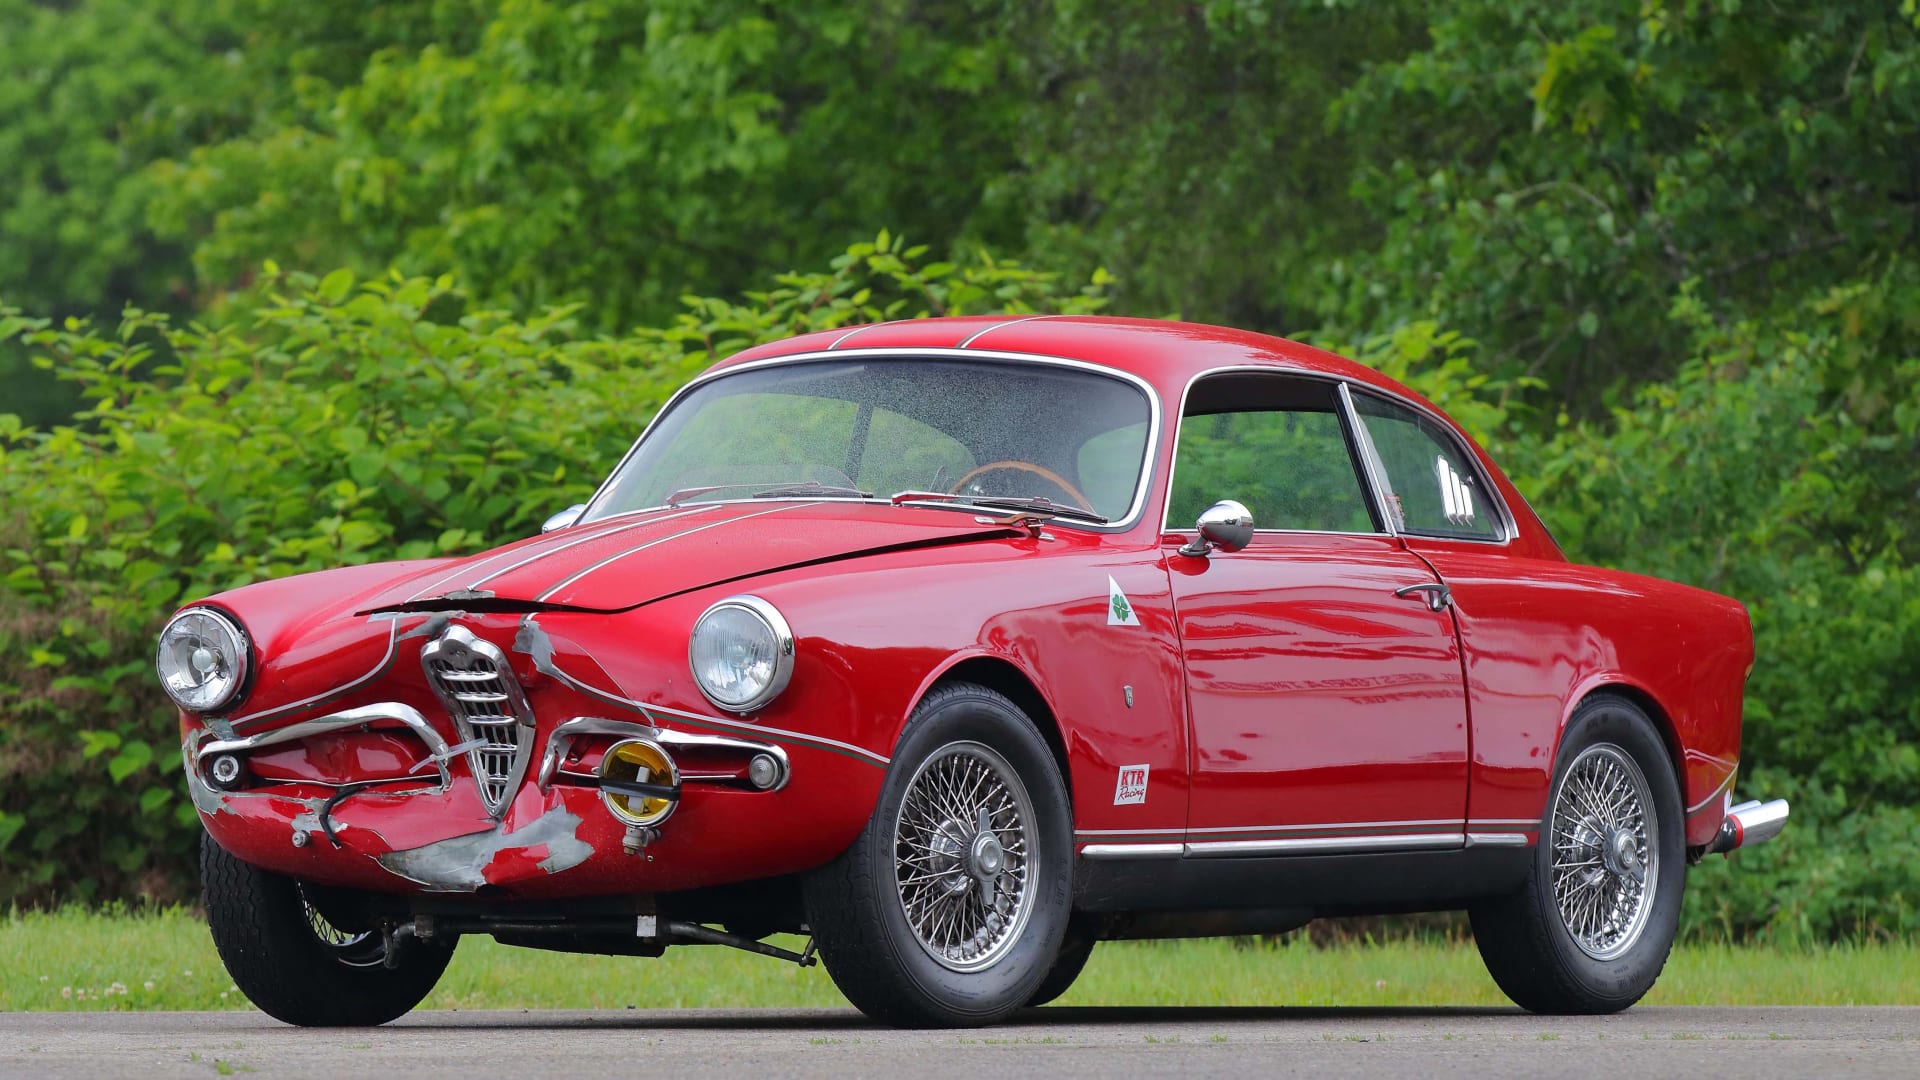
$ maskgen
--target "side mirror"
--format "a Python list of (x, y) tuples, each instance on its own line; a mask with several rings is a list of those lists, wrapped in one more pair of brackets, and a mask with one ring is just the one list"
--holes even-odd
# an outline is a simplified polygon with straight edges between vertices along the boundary
[(1252, 540), (1254, 533), (1254, 521), (1251, 512), (1242, 504), (1233, 500), (1222, 500), (1214, 504), (1201, 514), (1196, 523), (1199, 535), (1195, 540), (1179, 549), (1179, 554), (1204, 558), (1215, 548), (1230, 553), (1240, 551)]
[(571, 526), (578, 520), (586, 508), (584, 504), (575, 504), (549, 517), (543, 524), (540, 531), (544, 534)]

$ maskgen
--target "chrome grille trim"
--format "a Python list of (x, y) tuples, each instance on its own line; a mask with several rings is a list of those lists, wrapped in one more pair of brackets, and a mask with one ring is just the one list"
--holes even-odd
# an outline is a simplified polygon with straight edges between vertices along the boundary
[(421, 664), (428, 681), (453, 722), (462, 743), (477, 739), (483, 743), (466, 754), (485, 807), (494, 818), (501, 818), (523, 781), (530, 761), (534, 730), (533, 714), (503, 652), (461, 626), (451, 626), (421, 650)]

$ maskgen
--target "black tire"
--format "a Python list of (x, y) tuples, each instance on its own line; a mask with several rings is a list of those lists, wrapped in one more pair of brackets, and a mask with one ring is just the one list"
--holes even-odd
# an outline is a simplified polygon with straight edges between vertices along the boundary
[[(1683, 807), (1675, 767), (1653, 723), (1634, 702), (1613, 694), (1595, 694), (1581, 703), (1570, 721), (1556, 757), (1554, 778), (1528, 877), (1518, 893), (1477, 903), (1470, 908), (1471, 925), (1483, 960), (1498, 985), (1517, 1004), (1531, 1012), (1551, 1014), (1599, 1014), (1617, 1012), (1634, 1004), (1653, 986), (1665, 964), (1677, 930), (1685, 882)], [(1639, 863), (1643, 881), (1653, 881), (1652, 895), (1632, 902), (1625, 930), (1614, 936), (1620, 920), (1606, 918), (1582, 944), (1568, 924), (1582, 915), (1564, 916), (1554, 894), (1555, 836), (1568, 846), (1566, 863), (1583, 863), (1576, 876), (1585, 876), (1608, 896), (1631, 890), (1633, 863)], [(1604, 833), (1585, 824), (1602, 820), (1588, 812), (1558, 814), (1562, 793), (1578, 764), (1584, 777), (1602, 770), (1636, 801), (1648, 795), (1653, 815), (1643, 842), (1636, 842), (1631, 827)], [(1633, 857), (1624, 859), (1616, 844), (1624, 844)], [(1645, 788), (1632, 787), (1636, 768)], [(1645, 866), (1647, 851), (1657, 855), (1651, 867)]]
[(1076, 919), (1071, 923), (1052, 967), (1027, 1002), (1027, 1007), (1039, 1007), (1052, 1002), (1069, 990), (1085, 968), (1098, 941), (1092, 932)]
[(203, 834), (200, 859), (204, 903), (213, 940), (224, 965), (241, 992), (263, 1012), (292, 1025), (318, 1027), (355, 1027), (380, 1025), (407, 1013), (432, 991), (452, 956), (452, 945), (410, 942), (395, 968), (385, 967), (385, 946), (378, 932), (365, 936), (340, 934), (341, 945), (323, 941), (309, 915), (298, 882), (243, 862)]
[[(1032, 1000), (1057, 959), (1071, 912), (1072, 811), (1056, 761), (1033, 722), (1007, 698), (978, 684), (954, 684), (935, 689), (916, 709), (900, 741), (872, 818), (848, 851), (804, 879), (803, 892), (809, 926), (831, 978), (851, 1003), (873, 1019), (903, 1028), (976, 1026), (997, 1022)], [(953, 866), (908, 871), (926, 897), (957, 877), (985, 881), (999, 911), (1001, 880), (1013, 881), (1011, 868), (1000, 878), (978, 878), (982, 837), (987, 831), (1025, 845), (1025, 861), (1008, 860), (1009, 867), (1024, 866), (1022, 892), (1007, 900), (1007, 917), (995, 927), (982, 907), (979, 921), (991, 938), (972, 938), (952, 946), (925, 941), (910, 923), (905, 901), (896, 850), (896, 831), (907, 837), (904, 850), (914, 852), (914, 837), (943, 838), (901, 824), (902, 808), (922, 771), (930, 776), (957, 761), (960, 768), (1005, 768), (1028, 800), (1023, 810), (1011, 785), (1003, 784), (1014, 818), (994, 817), (992, 830), (979, 830), (953, 817), (956, 851), (964, 842), (967, 855), (949, 855), (920, 844), (930, 860), (949, 859)], [(973, 902), (971, 884), (946, 902)], [(1020, 835), (1002, 822), (1017, 818), (1026, 822)], [(983, 939), (991, 944), (976, 957), (966, 951)], [(935, 959), (935, 947), (950, 948), (947, 961)], [(961, 971), (953, 965), (985, 965)]]

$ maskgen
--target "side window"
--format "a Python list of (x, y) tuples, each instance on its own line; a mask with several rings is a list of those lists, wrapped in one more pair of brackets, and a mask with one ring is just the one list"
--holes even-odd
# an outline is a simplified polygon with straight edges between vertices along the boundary
[(1350, 450), (1331, 385), (1264, 375), (1235, 373), (1202, 380), (1190, 393), (1180, 429), (1167, 517), (1168, 528), (1190, 529), (1200, 513), (1219, 499), (1234, 499), (1248, 506), (1258, 530), (1279, 530), (1368, 533), (1376, 531), (1360, 475)]
[(1401, 531), (1447, 537), (1493, 540), (1502, 539), (1498, 517), (1457, 440), (1437, 422), (1413, 410), (1357, 392), (1354, 405), (1386, 472), (1387, 510)]

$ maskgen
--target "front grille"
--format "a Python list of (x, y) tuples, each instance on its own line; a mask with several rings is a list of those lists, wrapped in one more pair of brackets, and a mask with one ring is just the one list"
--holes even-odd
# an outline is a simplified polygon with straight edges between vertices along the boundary
[(478, 745), (468, 751), (468, 760), (485, 807), (496, 819), (502, 815), (524, 777), (532, 742), (533, 718), (519, 685), (499, 648), (454, 625), (422, 649), (421, 662), (430, 684), (447, 710), (462, 744), (478, 741)]

